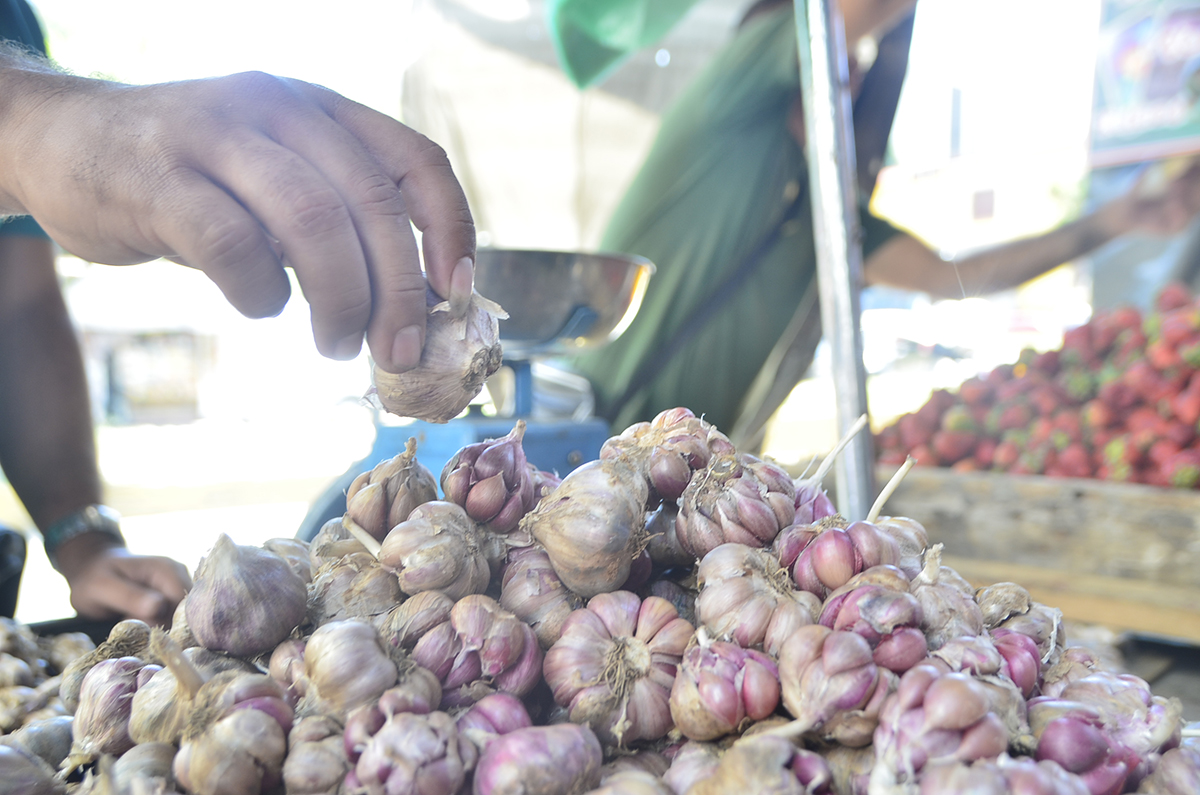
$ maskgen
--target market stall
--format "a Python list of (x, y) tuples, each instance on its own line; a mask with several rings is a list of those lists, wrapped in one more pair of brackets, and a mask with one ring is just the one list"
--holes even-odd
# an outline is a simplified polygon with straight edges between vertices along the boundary
[[(194, 585), (163, 628), (131, 620), (82, 625), (0, 623), (0, 791), (34, 795), (392, 795), (727, 795), (768, 791), (812, 795), (1007, 793), (1195, 795), (1200, 789), (1200, 701), (1163, 693), (1135, 644), (1140, 637), (1200, 645), (1200, 300), (1178, 284), (1159, 293), (1154, 310), (1112, 309), (1071, 330), (1057, 349), (1034, 351), (933, 395), (893, 423), (870, 424), (859, 289), (864, 281), (847, 55), (837, 6), (825, 0), (794, 0), (820, 318), (829, 348), (839, 442), (810, 465), (786, 466), (684, 405), (615, 429), (599, 418), (585, 378), (553, 377), (547, 358), (610, 346), (628, 331), (657, 275), (653, 262), (634, 255), (495, 248), (479, 254), (475, 293), (458, 305), (431, 296), (425, 359), (402, 375), (371, 366), (375, 447), (316, 502), (297, 536), (240, 544), (223, 532), (194, 567)], [(691, 3), (663, 3), (630, 30), (603, 23), (630, 20), (643, 3), (551, 3), (576, 81), (601, 80), (627, 52), (658, 40)]]

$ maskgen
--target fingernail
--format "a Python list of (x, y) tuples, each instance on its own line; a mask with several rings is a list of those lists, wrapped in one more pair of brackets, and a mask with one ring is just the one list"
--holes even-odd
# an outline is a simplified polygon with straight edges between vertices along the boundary
[(465, 257), (457, 262), (451, 274), (449, 299), (452, 314), (459, 317), (465, 312), (473, 291), (473, 280), (474, 272), (473, 261), (469, 258)]
[(394, 340), (391, 353), (392, 364), (397, 367), (411, 368), (419, 363), (421, 355), (421, 332), (418, 326), (409, 326), (398, 332)]
[(362, 334), (352, 334), (342, 339), (334, 346), (333, 357), (338, 360), (350, 360), (355, 358), (360, 354), (363, 339)]

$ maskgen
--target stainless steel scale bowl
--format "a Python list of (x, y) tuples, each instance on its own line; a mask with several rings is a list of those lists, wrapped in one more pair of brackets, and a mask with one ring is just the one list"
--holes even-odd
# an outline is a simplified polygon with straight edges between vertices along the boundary
[[(482, 249), (477, 252), (475, 285), (478, 292), (501, 305), (510, 316), (498, 324), (506, 367), (513, 373), (506, 386), (489, 384), (495, 404), (503, 407), (497, 416), (486, 417), (476, 409), (444, 425), (403, 421), (385, 414), (376, 419), (376, 440), (368, 456), (355, 464), (312, 505), (296, 536), (310, 540), (325, 522), (345, 512), (345, 491), (354, 477), (404, 450), (408, 437), (417, 438), (417, 458), (438, 477), (444, 464), (465, 445), (508, 434), (519, 417), (528, 423), (523, 444), (528, 460), (542, 469), (564, 475), (579, 464), (596, 458), (610, 431), (606, 422), (587, 413), (552, 419), (540, 418), (535, 411), (537, 385), (533, 366), (536, 360), (602, 346), (619, 336), (630, 325), (640, 306), (655, 266), (644, 258), (614, 254), (510, 249)], [(562, 372), (559, 383), (580, 377)]]

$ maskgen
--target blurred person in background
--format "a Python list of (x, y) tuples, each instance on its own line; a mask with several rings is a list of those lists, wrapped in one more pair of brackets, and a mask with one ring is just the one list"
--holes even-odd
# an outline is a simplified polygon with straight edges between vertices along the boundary
[[(621, 337), (601, 348), (578, 355), (572, 363), (594, 386), (598, 412), (618, 430), (674, 406), (687, 406), (748, 447), (759, 444), (767, 421), (807, 370), (821, 336), (814, 239), (792, 0), (761, 0), (748, 9), (735, 36), (663, 115), (660, 131), (644, 163), (612, 217), (599, 248), (647, 257), (657, 268), (639, 312)], [(1140, 187), (1086, 216), (1041, 235), (948, 260), (915, 237), (870, 214), (866, 208), (881, 164), (907, 64), (915, 0), (840, 0), (848, 51), (853, 54), (864, 37), (878, 37), (878, 55), (868, 72), (851, 74), (860, 199), (859, 229), (865, 282), (925, 292), (939, 298), (959, 298), (1012, 288), (1127, 233), (1141, 231), (1168, 234), (1181, 231), (1200, 208), (1200, 169), (1188, 170), (1163, 193), (1143, 196)]]
[[(311, 308), (317, 350), (334, 359), (353, 359), (366, 339), (377, 364), (394, 373), (416, 366), (424, 343), (426, 285), (411, 224), (421, 229), (429, 286), (453, 303), (468, 301), (473, 284), (474, 228), (464, 195), (441, 148), (397, 121), (314, 85), (258, 73), (147, 86), (132, 86), (64, 74), (42, 58), (46, 46), (37, 18), (24, 0), (0, 2), (0, 83), (0, 216), (12, 216), (0, 225), (0, 467), (42, 534), (48, 558), (70, 585), (71, 603), (81, 616), (108, 619), (126, 616), (166, 624), (191, 583), (185, 567), (170, 558), (139, 556), (126, 549), (116, 514), (104, 506), (81, 351), (56, 277), (54, 241), (83, 259), (108, 264), (128, 264), (166, 257), (206, 272), (241, 313), (254, 318), (277, 315), (291, 295), (285, 267), (293, 268)], [(12, 616), (25, 555), (24, 537), (8, 529), (0, 534), (0, 613)]]

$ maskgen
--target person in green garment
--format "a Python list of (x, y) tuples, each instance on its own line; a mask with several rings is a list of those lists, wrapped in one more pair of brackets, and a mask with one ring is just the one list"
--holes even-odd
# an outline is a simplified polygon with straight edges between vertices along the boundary
[[(767, 0), (752, 5), (733, 39), (664, 113), (657, 139), (606, 228), (600, 249), (646, 257), (657, 266), (638, 314), (623, 335), (604, 347), (572, 357), (571, 364), (593, 385), (598, 413), (619, 430), (674, 406), (686, 406), (740, 440), (756, 441), (767, 419), (807, 367), (820, 337), (813, 231), (799, 89), (798, 55), (792, 2)], [(1144, 198), (1137, 190), (1051, 232), (948, 261), (914, 237), (861, 210), (859, 231), (866, 284), (884, 284), (952, 298), (1011, 288), (1135, 229), (1169, 233), (1182, 229), (1200, 207), (1200, 172), (1192, 169), (1163, 194)], [(910, 16), (916, 0), (840, 0), (849, 52), (864, 35), (880, 36)], [(856, 127), (865, 95), (855, 101), (856, 137), (875, 131)], [(791, 378), (776, 384), (782, 368)], [(778, 365), (790, 356), (791, 369)]]

